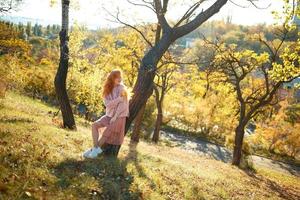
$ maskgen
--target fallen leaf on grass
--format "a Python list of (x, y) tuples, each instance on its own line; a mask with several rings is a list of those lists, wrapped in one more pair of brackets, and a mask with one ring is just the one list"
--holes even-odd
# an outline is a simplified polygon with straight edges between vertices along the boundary
[(30, 192), (28, 191), (26, 191), (25, 194), (29, 197), (31, 197), (32, 196)]

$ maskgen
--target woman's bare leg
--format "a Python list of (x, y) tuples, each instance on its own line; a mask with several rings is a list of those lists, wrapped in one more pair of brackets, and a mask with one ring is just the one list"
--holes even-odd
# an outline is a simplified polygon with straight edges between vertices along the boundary
[(92, 125), (92, 133), (93, 143), (94, 147), (99, 147), (98, 143), (99, 137), (99, 128), (101, 128), (101, 123), (100, 123), (96, 121), (96, 123), (95, 121)]
[(98, 146), (101, 147), (104, 145), (105, 141), (103, 137), (102, 136), (98, 142)]
[(93, 143), (94, 147), (101, 147), (105, 142), (104, 138), (101, 138), (99, 141), (99, 129), (105, 127), (109, 125), (110, 119), (109, 117), (105, 116), (104, 116), (99, 119), (100, 120), (95, 121), (92, 125), (92, 133)]

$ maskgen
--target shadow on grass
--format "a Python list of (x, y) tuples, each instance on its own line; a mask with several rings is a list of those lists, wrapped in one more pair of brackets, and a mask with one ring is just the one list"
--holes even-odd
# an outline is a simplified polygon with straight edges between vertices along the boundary
[(207, 156), (216, 160), (221, 161), (225, 163), (227, 163), (231, 162), (232, 158), (232, 152), (224, 147), (220, 145), (208, 141), (204, 138), (201, 139), (190, 136), (167, 132), (163, 132), (163, 136), (165, 137), (167, 141), (170, 141), (176, 144), (175, 146), (181, 147), (184, 149), (191, 150), (197, 153), (199, 153)]
[(150, 187), (155, 191), (156, 185), (153, 181), (145, 172), (143, 168), (140, 164), (141, 161), (138, 158), (138, 154), (136, 150), (137, 146), (137, 143), (131, 141), (129, 145), (129, 151), (124, 160), (125, 164), (128, 165), (130, 163), (132, 163), (134, 166), (138, 174), (137, 175), (142, 178), (146, 179), (150, 184)]
[(291, 174), (295, 176), (296, 176), (300, 177), (300, 166), (293, 165), (291, 164), (287, 164), (282, 162), (276, 161), (272, 161), (273, 164), (277, 165), (283, 169), (287, 171)]
[[(144, 172), (138, 161), (138, 154), (136, 150), (136, 144), (130, 143), (129, 151), (125, 158), (121, 160), (111, 156), (103, 156), (97, 159), (91, 160), (90, 159), (82, 160), (69, 159), (62, 162), (55, 166), (53, 173), (58, 179), (56, 185), (63, 190), (69, 190), (76, 198), (80, 198), (114, 200), (122, 199), (127, 200), (136, 199), (140, 199), (141, 193), (136, 187), (131, 188), (134, 178), (132, 174), (128, 172), (127, 167), (128, 163), (133, 163), (134, 166), (138, 174), (134, 175), (147, 179), (147, 181), (151, 181)], [(95, 180), (100, 186), (95, 186), (86, 180)]]
[(35, 122), (31, 119), (23, 118), (19, 118), (15, 117), (13, 118), (0, 118), (0, 122), (5, 123), (32, 123)]
[(245, 170), (246, 174), (252, 178), (255, 182), (255, 184), (259, 186), (260, 185), (263, 183), (271, 190), (279, 195), (279, 197), (280, 197), (287, 200), (299, 200), (300, 198), (300, 193), (295, 188), (287, 187), (280, 185), (276, 182), (265, 177), (260, 176), (255, 173), (255, 172), (247, 170)]

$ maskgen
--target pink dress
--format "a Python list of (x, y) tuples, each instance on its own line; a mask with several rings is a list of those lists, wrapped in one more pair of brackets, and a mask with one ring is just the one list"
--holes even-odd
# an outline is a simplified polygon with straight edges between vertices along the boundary
[[(113, 89), (112, 93), (105, 98), (104, 101), (106, 108), (106, 114), (99, 119), (93, 124), (97, 124), (97, 128), (105, 128), (103, 132), (102, 136), (107, 144), (117, 145), (121, 145), (123, 143), (125, 132), (126, 117), (130, 116), (129, 115), (129, 102), (124, 97), (120, 97), (121, 94), (125, 87), (124, 85), (120, 84)], [(113, 116), (117, 116), (117, 120), (112, 123), (110, 123), (110, 121)]]

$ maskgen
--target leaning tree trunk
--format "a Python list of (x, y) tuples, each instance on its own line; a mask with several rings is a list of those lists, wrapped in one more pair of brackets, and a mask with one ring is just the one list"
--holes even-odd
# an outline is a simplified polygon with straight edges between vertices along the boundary
[(158, 103), (157, 107), (158, 113), (157, 112), (157, 117), (155, 125), (154, 133), (153, 134), (152, 141), (156, 143), (159, 141), (160, 131), (163, 118), (162, 107), (161, 103), (160, 102), (156, 102)]
[(60, 60), (58, 69), (56, 74), (54, 83), (57, 97), (60, 105), (61, 113), (62, 111), (63, 122), (63, 126), (66, 128), (72, 129), (76, 129), (76, 127), (74, 118), (72, 110), (67, 93), (66, 86), (66, 82), (68, 70), (69, 60), (68, 36), (69, 16), (69, 5), (70, 1), (68, 0), (62, 0), (62, 27), (60, 33)]
[(138, 143), (140, 138), (141, 127), (144, 113), (146, 105), (144, 105), (139, 112), (134, 121), (134, 125), (131, 137), (131, 141)]
[(152, 95), (153, 89), (153, 82), (155, 75), (156, 68), (157, 64), (163, 55), (174, 41), (174, 37), (172, 36), (172, 32), (164, 34), (159, 42), (145, 55), (143, 59), (138, 73), (138, 77), (135, 85), (133, 91), (133, 95), (131, 99), (129, 109), (130, 107), (130, 115), (126, 122), (126, 132), (128, 131), (130, 126), (132, 122), (135, 118), (142, 106), (145, 105), (148, 99)]
[(232, 164), (238, 166), (239, 166), (241, 161), (242, 155), (242, 149), (244, 134), (245, 125), (240, 125), (236, 128), (235, 133), (235, 142), (233, 156)]
[[(134, 121), (134, 125), (132, 134), (131, 139), (131, 140), (135, 142), (139, 142), (139, 140), (141, 129), (142, 122), (145, 109), (146, 105), (146, 103), (142, 106), (141, 110), (138, 113)], [(161, 27), (159, 23), (157, 25), (155, 37), (155, 43), (153, 44), (157, 45), (158, 44), (161, 37)]]

